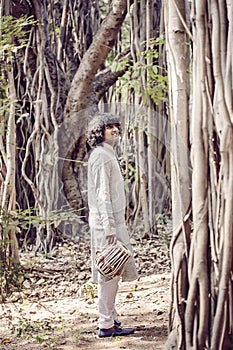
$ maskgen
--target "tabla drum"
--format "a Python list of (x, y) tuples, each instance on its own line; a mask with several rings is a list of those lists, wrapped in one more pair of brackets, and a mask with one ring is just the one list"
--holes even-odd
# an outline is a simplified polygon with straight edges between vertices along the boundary
[(96, 254), (95, 261), (95, 265), (98, 271), (105, 277), (110, 279), (120, 274), (124, 267), (127, 262), (131, 256), (132, 255), (128, 248), (120, 242), (118, 240), (116, 243), (109, 245), (104, 246), (103, 249), (97, 251)]

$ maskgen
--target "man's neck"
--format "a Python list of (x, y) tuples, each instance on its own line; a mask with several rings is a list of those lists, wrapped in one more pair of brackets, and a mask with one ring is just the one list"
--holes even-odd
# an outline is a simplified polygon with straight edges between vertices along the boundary
[(110, 140), (102, 142), (107, 145), (112, 147), (113, 149), (114, 147), (116, 143), (117, 142), (113, 140)]

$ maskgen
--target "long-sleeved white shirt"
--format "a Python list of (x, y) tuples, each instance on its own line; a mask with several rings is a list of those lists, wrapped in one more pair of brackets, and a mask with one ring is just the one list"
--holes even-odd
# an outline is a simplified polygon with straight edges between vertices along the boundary
[(102, 143), (101, 145), (96, 147), (91, 154), (88, 163), (88, 190), (89, 220), (91, 226), (100, 222), (106, 235), (116, 234), (116, 226), (124, 224), (125, 220), (125, 200), (124, 181), (113, 147), (106, 143)]
[[(132, 251), (129, 234), (125, 222), (125, 207), (126, 203), (125, 198), (124, 181), (115, 152), (112, 146), (106, 143), (103, 143), (92, 150), (88, 162), (88, 195), (89, 217), (89, 224), (91, 232), (92, 269), (93, 275), (93, 279), (97, 281), (97, 274), (94, 265), (95, 252), (106, 244), (106, 236), (113, 234)], [(122, 276), (122, 280), (132, 280), (138, 277), (133, 257), (127, 265), (128, 265)]]

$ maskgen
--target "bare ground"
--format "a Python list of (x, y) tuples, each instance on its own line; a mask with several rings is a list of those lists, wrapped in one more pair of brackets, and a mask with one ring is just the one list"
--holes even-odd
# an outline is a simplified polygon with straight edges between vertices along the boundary
[(136, 331), (132, 336), (102, 339), (98, 338), (96, 326), (97, 322), (97, 298), (91, 299), (87, 299), (87, 294), (79, 297), (71, 297), (39, 302), (32, 302), (25, 300), (15, 303), (5, 303), (1, 310), (1, 324), (0, 328), (1, 350), (12, 349), (16, 350), (23, 349), (27, 350), (40, 349), (67, 350), (80, 349), (86, 350), (93, 349), (99, 350), (108, 349), (158, 350), (163, 348), (167, 335), (169, 292), (169, 274), (153, 275), (141, 278), (137, 283), (122, 283), (118, 293), (117, 310), (118, 308), (119, 318), (122, 322), (123, 326), (135, 327)]
[[(79, 264), (74, 256), (80, 248), (89, 256), (88, 245), (83, 247), (79, 242), (75, 250), (73, 244), (62, 245), (57, 251), (56, 259), (49, 264), (44, 258), (33, 259), (33, 254), (23, 254), (26, 264), (30, 259), (30, 264), (34, 266), (25, 283), (25, 288), (23, 292), (16, 292), (0, 306), (0, 350), (35, 350), (39, 349), (70, 350), (78, 349), (83, 350), (125, 349), (140, 350), (158, 350), (163, 349), (167, 338), (168, 314), (170, 294), (169, 290), (170, 278), (168, 259), (165, 246), (157, 242), (135, 244), (135, 249), (140, 276), (139, 281), (128, 283), (121, 283), (117, 298), (117, 310), (123, 327), (135, 327), (135, 333), (129, 336), (100, 339), (97, 334), (97, 307), (96, 286), (89, 282), (89, 269), (85, 273), (85, 268), (81, 268), (81, 273), (77, 268)], [(147, 252), (146, 256), (141, 254), (144, 248)], [(88, 266), (88, 260), (83, 266)]]

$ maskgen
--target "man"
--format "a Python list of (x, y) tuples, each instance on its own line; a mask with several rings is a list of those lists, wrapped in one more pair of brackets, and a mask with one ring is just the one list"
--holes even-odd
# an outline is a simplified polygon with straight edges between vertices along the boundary
[(115, 153), (114, 148), (120, 136), (120, 123), (119, 118), (109, 113), (100, 113), (93, 118), (89, 125), (87, 133), (87, 141), (92, 149), (88, 162), (88, 195), (89, 217), (89, 223), (91, 234), (92, 275), (94, 281), (98, 283), (99, 332), (99, 337), (120, 336), (131, 334), (134, 332), (134, 328), (120, 328), (120, 322), (116, 318), (115, 302), (120, 278), (124, 281), (133, 281), (138, 277), (133, 256), (129, 260), (121, 273), (121, 276), (116, 276), (112, 279), (108, 279), (102, 276), (96, 269), (94, 263), (96, 251), (102, 248), (107, 244), (111, 244), (119, 240), (132, 252), (129, 235), (126, 227), (125, 218), (125, 203), (124, 180)]

